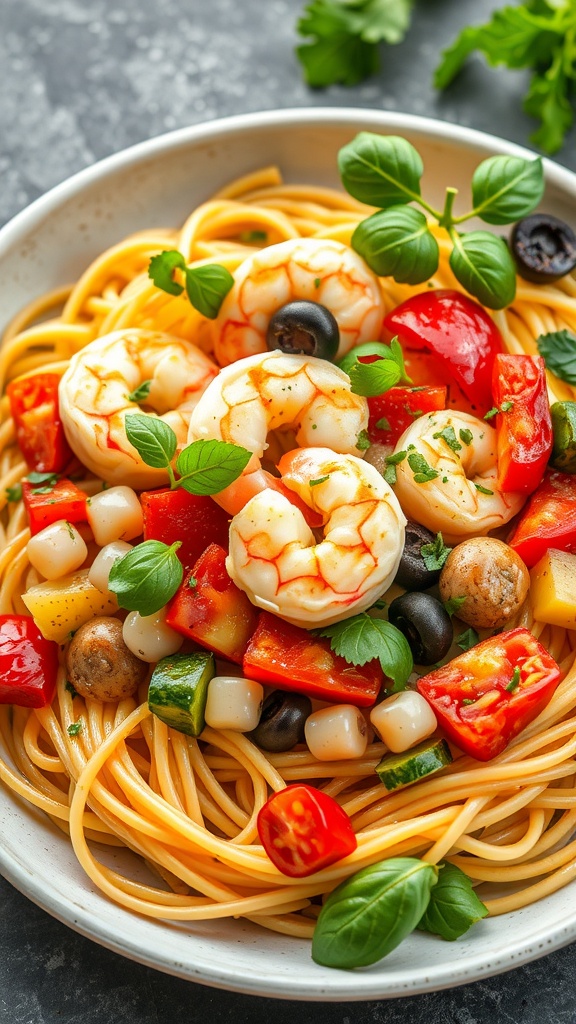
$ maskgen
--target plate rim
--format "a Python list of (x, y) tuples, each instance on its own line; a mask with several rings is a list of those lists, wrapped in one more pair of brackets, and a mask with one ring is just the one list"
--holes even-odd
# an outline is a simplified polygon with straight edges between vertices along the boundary
[[(459, 966), (456, 955), (449, 972), (445, 963), (426, 967), (418, 983), (389, 983), (394, 975), (333, 971), (330, 975), (328, 988), (320, 978), (314, 987), (295, 992), (291, 978), (277, 975), (272, 978), (264, 972), (255, 979), (217, 964), (201, 968), (153, 955), (136, 942), (110, 935), (110, 927), (71, 899), (67, 905), (59, 896), (52, 897), (25, 867), (11, 856), (0, 835), (0, 873), (27, 898), (66, 926), (112, 951), (144, 965), (187, 980), (248, 995), (307, 1001), (361, 1001), (392, 998), (448, 989), (502, 973), (564, 947), (576, 939), (576, 910), (572, 920), (545, 930), (538, 941), (520, 939), (492, 963), (490, 959)], [(486, 132), (434, 118), (361, 107), (318, 106), (259, 111), (216, 119), (183, 127), (137, 143), (116, 152), (68, 177), (20, 211), (0, 228), (0, 257), (64, 203), (120, 170), (126, 170), (157, 155), (166, 155), (196, 144), (244, 133), (248, 131), (330, 124), (360, 129), (363, 123), (379, 124), (383, 130), (413, 133), (465, 148), (473, 147), (487, 153), (502, 153), (533, 159), (539, 155), (535, 151)], [(576, 196), (576, 173), (547, 158), (542, 158), (547, 182)], [(30, 809), (17, 795), (9, 794), (18, 813)], [(116, 908), (133, 920), (139, 919), (129, 911)], [(54, 827), (47, 819), (43, 822), (51, 831)]]

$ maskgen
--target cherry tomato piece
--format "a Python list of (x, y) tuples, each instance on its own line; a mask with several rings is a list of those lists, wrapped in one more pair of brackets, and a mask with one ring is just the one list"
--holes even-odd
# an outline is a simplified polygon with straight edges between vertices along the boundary
[(482, 641), (445, 665), (420, 678), (417, 684), (418, 691), (428, 700), (438, 720), (439, 725), (449, 739), (470, 756), (483, 761), (496, 757), (521, 730), (536, 717), (551, 699), (560, 679), (560, 668), (544, 648), (526, 628), (518, 627)]
[(8, 384), (7, 393), (15, 426), (17, 442), (30, 469), (40, 472), (62, 472), (73, 458), (73, 454), (67, 442), (59, 413), (58, 396), (59, 375), (52, 373), (41, 373), (18, 379)]
[(27, 616), (7, 614), (0, 616), (0, 703), (32, 708), (42, 708), (50, 703), (55, 691), (58, 665), (58, 645), (53, 641), (45, 639), (31, 617)]
[(368, 436), (372, 443), (395, 444), (403, 432), (416, 418), (425, 413), (445, 409), (447, 388), (443, 386), (431, 386), (401, 387), (397, 386), (390, 389), (381, 395), (367, 399), (369, 412)]
[(178, 590), (168, 605), (166, 621), (170, 627), (216, 653), (240, 665), (249, 640), (256, 626), (258, 613), (245, 594), (239, 590), (229, 576), (225, 568), (226, 551), (217, 544), (210, 544), (184, 579)]
[(144, 540), (158, 540), (170, 545), (177, 541), (182, 543), (176, 554), (186, 570), (190, 569), (210, 544), (214, 543), (227, 550), (228, 546), (230, 515), (217, 505), (210, 496), (194, 495), (180, 487), (175, 489), (166, 488), (150, 491), (143, 491), (140, 496), (143, 514), (143, 532)]
[(479, 404), (481, 416), (491, 407), (491, 379), (494, 356), (504, 348), (500, 332), (487, 312), (471, 298), (455, 290), (448, 289), (436, 290), (431, 289), (411, 297), (389, 313), (384, 320), (385, 328), (392, 334), (397, 334), (403, 347), (410, 349), (423, 349), (433, 353), (442, 363), (449, 377), (453, 377), (469, 400)]
[(532, 495), (517, 521), (514, 531), (508, 540), (508, 544), (515, 550), (529, 568), (535, 565), (550, 547), (565, 551), (576, 551), (576, 476), (555, 471), (548, 471)]
[(290, 877), (305, 877), (323, 869), (354, 852), (357, 846), (357, 840), (349, 816), (332, 797), (306, 784), (293, 784), (273, 794), (259, 812), (257, 822), (258, 834), (265, 851), (278, 870)]
[(39, 484), (35, 485), (27, 481), (22, 483), (22, 494), (28, 518), (31, 534), (34, 535), (52, 523), (63, 519), (71, 523), (86, 522), (87, 495), (76, 486), (73, 482), (66, 478), (61, 478), (52, 485)]
[(362, 708), (374, 705), (382, 685), (384, 677), (378, 661), (374, 660), (361, 667), (352, 665), (331, 651), (330, 640), (315, 636), (305, 629), (286, 622), (267, 612), (261, 612), (256, 630), (250, 640), (243, 661), (244, 674), (249, 678), (332, 703), (350, 703)]
[(532, 493), (541, 481), (553, 448), (553, 431), (548, 397), (544, 359), (540, 356), (520, 355), (499, 353), (495, 356), (493, 371), (493, 405), (501, 411), (496, 415), (498, 474), (498, 483), (502, 491)]

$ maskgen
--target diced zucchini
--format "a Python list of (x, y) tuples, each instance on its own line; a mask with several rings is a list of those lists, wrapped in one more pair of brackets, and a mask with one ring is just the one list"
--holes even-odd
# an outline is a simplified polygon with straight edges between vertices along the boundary
[(534, 617), (537, 621), (576, 630), (576, 554), (566, 552), (550, 548), (530, 571), (530, 592)]
[(576, 473), (576, 401), (563, 401), (554, 403), (551, 407), (551, 413), (553, 432), (553, 448), (551, 462), (554, 467), (567, 473)]
[(192, 652), (172, 655), (161, 659), (155, 667), (149, 685), (148, 702), (150, 710), (168, 726), (192, 736), (198, 736), (204, 728), (208, 684), (215, 674), (215, 662), (213, 654), (208, 652)]
[(400, 754), (387, 754), (380, 762), (375, 769), (382, 783), (390, 791), (412, 784), (450, 764), (453, 759), (447, 743), (444, 739), (435, 739), (426, 741)]

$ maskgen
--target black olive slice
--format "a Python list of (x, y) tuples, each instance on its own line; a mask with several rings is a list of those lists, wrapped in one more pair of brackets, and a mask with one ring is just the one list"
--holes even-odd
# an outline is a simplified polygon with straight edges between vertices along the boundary
[(309, 355), (334, 361), (339, 345), (339, 327), (333, 314), (323, 305), (309, 301), (301, 300), (289, 303), (278, 309), (269, 322), (267, 333), (267, 345), (270, 350), (280, 350), (289, 354), (300, 354)]
[(539, 283), (554, 282), (572, 271), (576, 266), (576, 235), (570, 226), (552, 215), (543, 213), (535, 213), (521, 220), (514, 226), (511, 236), (511, 246), (520, 276), (532, 282)]

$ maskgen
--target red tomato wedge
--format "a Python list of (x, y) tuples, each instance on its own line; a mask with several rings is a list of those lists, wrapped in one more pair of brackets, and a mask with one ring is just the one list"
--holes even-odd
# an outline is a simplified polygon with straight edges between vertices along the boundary
[(411, 297), (389, 313), (384, 320), (385, 330), (398, 335), (402, 348), (431, 352), (440, 362), (448, 379), (453, 378), (470, 401), (478, 407), (479, 415), (483, 415), (491, 407), (491, 377), (494, 358), (504, 347), (500, 332), (487, 312), (478, 303), (458, 291), (449, 289), (437, 290), (431, 289)]
[(406, 428), (417, 418), (425, 413), (445, 409), (447, 388), (443, 386), (398, 387), (390, 389), (381, 395), (368, 398), (369, 419), (368, 434), (371, 442), (388, 443), (394, 445)]
[(59, 413), (58, 398), (58, 388), (60, 377), (53, 373), (40, 373), (27, 377), (18, 379), (8, 384), (7, 393), (15, 426), (17, 442), (30, 469), (40, 472), (62, 472), (73, 458), (73, 454), (67, 442)]
[(257, 627), (248, 645), (243, 662), (244, 673), (247, 677), (263, 683), (269, 683), (286, 690), (302, 693), (317, 699), (338, 703), (350, 703), (360, 707), (373, 706), (385, 679), (378, 661), (372, 661), (361, 667), (353, 666), (331, 650), (329, 640), (315, 636), (303, 628), (288, 623), (267, 612), (261, 612)]
[(546, 473), (541, 483), (533, 493), (524, 509), (508, 542), (529, 568), (535, 565), (550, 547), (565, 551), (576, 551), (576, 476), (555, 471), (551, 471)]
[(493, 368), (493, 405), (501, 410), (496, 417), (499, 486), (503, 491), (532, 493), (541, 481), (553, 448), (553, 432), (548, 398), (544, 358), (538, 356), (497, 353)]
[(257, 624), (258, 612), (246, 596), (229, 577), (225, 565), (227, 554), (224, 549), (212, 543), (203, 553), (186, 576), (168, 606), (166, 621), (169, 626), (210, 650), (236, 663), (241, 664), (249, 640)]
[(445, 665), (420, 678), (417, 685), (419, 691), (429, 702), (436, 715), (439, 725), (449, 739), (470, 756), (483, 761), (491, 759), (501, 753), (512, 739), (535, 718), (550, 700), (560, 679), (560, 668), (544, 648), (526, 628), (518, 627), (483, 641)]
[(52, 523), (63, 519), (71, 523), (83, 522), (87, 521), (86, 509), (87, 495), (76, 486), (73, 482), (65, 478), (56, 481), (52, 486), (36, 485), (24, 481), (22, 487), (22, 494), (28, 518), (31, 534), (34, 535)]
[(53, 641), (44, 638), (31, 617), (19, 615), (1, 615), (0, 620), (0, 703), (32, 708), (42, 708), (51, 702), (55, 691), (58, 665), (58, 645)]
[(349, 816), (332, 797), (306, 784), (293, 784), (273, 794), (259, 812), (257, 822), (259, 836), (266, 853), (280, 872), (291, 877), (306, 877), (330, 865), (352, 853), (357, 848), (357, 841)]
[(228, 546), (230, 515), (220, 508), (210, 496), (193, 495), (180, 487), (173, 489), (166, 488), (150, 491), (144, 491), (140, 494), (144, 521), (143, 532), (144, 540), (158, 540), (170, 545), (177, 541), (182, 542), (177, 554), (185, 569), (190, 569), (209, 545), (214, 543), (227, 550)]

